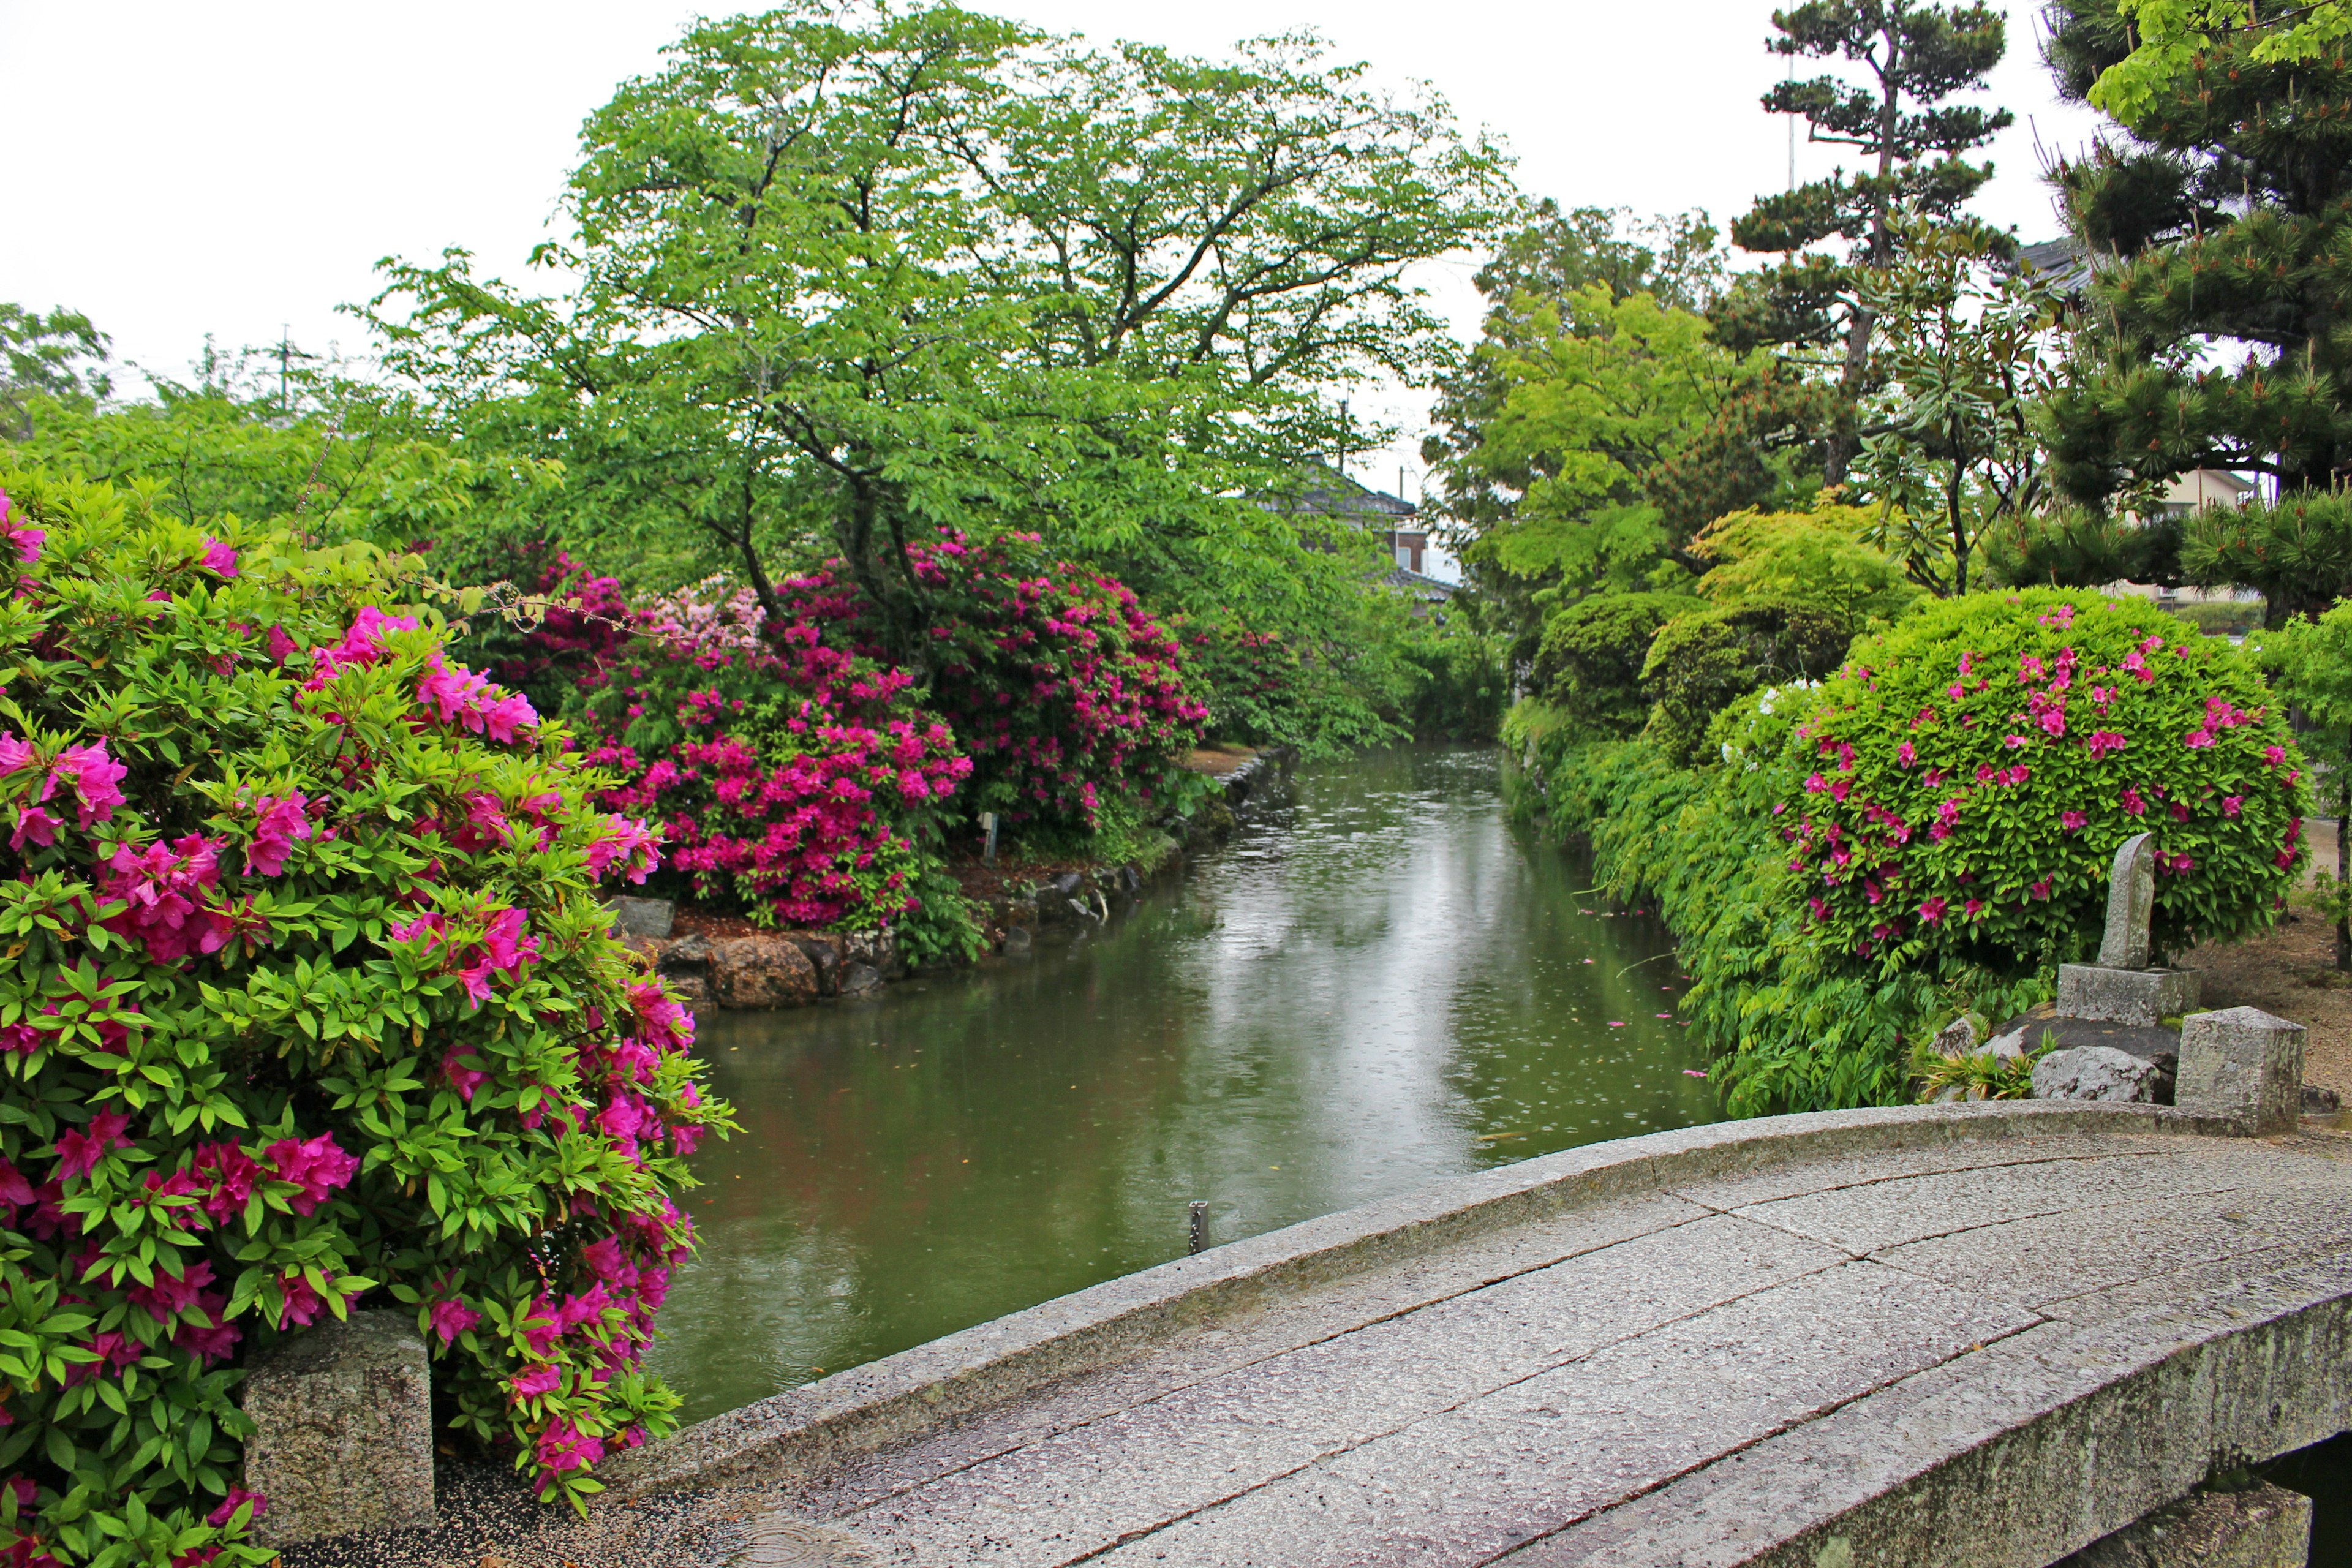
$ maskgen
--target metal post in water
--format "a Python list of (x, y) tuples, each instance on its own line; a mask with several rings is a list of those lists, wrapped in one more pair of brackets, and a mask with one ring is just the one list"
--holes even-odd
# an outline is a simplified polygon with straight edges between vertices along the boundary
[(1192, 1200), (1189, 1207), (1189, 1254), (1197, 1255), (1207, 1247), (1207, 1219), (1208, 1203), (1201, 1200)]

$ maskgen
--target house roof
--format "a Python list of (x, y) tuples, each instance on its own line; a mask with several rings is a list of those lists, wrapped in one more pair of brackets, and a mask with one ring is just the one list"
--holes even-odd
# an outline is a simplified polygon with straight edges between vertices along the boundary
[(1379, 519), (1393, 526), (1394, 521), (1417, 518), (1417, 505), (1390, 493), (1370, 489), (1325, 464), (1307, 465), (1302, 471), (1300, 487), (1297, 490), (1258, 497), (1258, 503), (1266, 510), (1369, 520)]

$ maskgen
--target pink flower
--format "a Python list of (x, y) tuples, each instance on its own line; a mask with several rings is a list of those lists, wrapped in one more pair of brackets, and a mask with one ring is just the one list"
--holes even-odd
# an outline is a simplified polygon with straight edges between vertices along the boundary
[(2285, 759), (2284, 750), (2282, 745), (2273, 744), (2266, 747), (2263, 753), (2266, 765), (2274, 768), (2283, 764)]
[(258, 1520), (266, 1515), (269, 1506), (268, 1498), (232, 1484), (225, 1500), (206, 1516), (207, 1522), (216, 1527), (225, 1527), (231, 1521), (239, 1507), (250, 1505), (249, 1520)]
[(2052, 880), (2045, 879), (2031, 884), (2030, 891), (2035, 900), (2045, 900), (2050, 897), (2053, 885)]
[(466, 1303), (462, 1298), (452, 1298), (436, 1301), (430, 1310), (430, 1321), (433, 1330), (440, 1335), (446, 1347), (453, 1343), (457, 1336), (476, 1327), (482, 1320), (482, 1314)]
[(1906, 740), (1899, 745), (1897, 752), (1898, 765), (1907, 768), (1916, 762), (1916, 752), (1912, 743)]
[(2101, 760), (2126, 748), (2128, 742), (2126, 737), (2120, 732), (2102, 730), (2095, 731), (2089, 738), (2085, 747), (2095, 760)]
[(2144, 815), (2147, 804), (2135, 788), (2126, 786), (2121, 796), (2121, 805), (2126, 813), (2135, 816)]
[(445, 723), (455, 723), (499, 743), (510, 742), (519, 731), (538, 724), (538, 716), (527, 700), (502, 690), (477, 673), (461, 666), (450, 666), (437, 650), (429, 657), (426, 673), (419, 681), (417, 698)]
[(588, 846), (587, 859), (592, 879), (600, 879), (618, 862), (630, 883), (643, 884), (648, 872), (658, 868), (660, 862), (656, 834), (643, 820), (615, 816), (605, 818), (611, 832)]
[(272, 1144), (266, 1153), (274, 1178), (295, 1184), (302, 1190), (288, 1200), (294, 1214), (310, 1215), (332, 1190), (348, 1184), (357, 1171), (358, 1160), (338, 1148), (331, 1133), (321, 1133), (307, 1141), (281, 1140)]
[(1921, 919), (1930, 923), (1940, 922), (1948, 908), (1947, 900), (1939, 897), (1932, 897), (1921, 902), (1918, 911)]
[(244, 1212), (251, 1194), (253, 1184), (262, 1169), (237, 1144), (225, 1142), (197, 1145), (189, 1168), (192, 1174), (210, 1184), (199, 1205), (215, 1224), (224, 1224)]
[(122, 1135), (129, 1123), (128, 1116), (115, 1111), (101, 1111), (93, 1116), (87, 1132), (74, 1131), (64, 1133), (58, 1139), (58, 1161), (57, 1174), (61, 1180), (89, 1175), (110, 1150), (131, 1148), (131, 1141)]
[(272, 663), (281, 665), (300, 649), (281, 625), (273, 625), (269, 629), (267, 639), (267, 647)]
[(247, 848), (247, 869), (271, 877), (280, 874), (294, 842), (311, 838), (314, 829), (306, 811), (309, 803), (299, 791), (286, 797), (263, 796), (255, 802), (256, 822), (253, 837)]
[(7, 542), (17, 549), (20, 564), (33, 564), (38, 560), (46, 536), (45, 531), (34, 528), (10, 526), (11, 502), (5, 491), (0, 491), (0, 529), (5, 529)]
[(1984, 907), (1980, 900), (1971, 899), (1966, 901), (1964, 908), (1964, 917), (1973, 920), (1978, 917)]
[(56, 773), (70, 782), (80, 800), (79, 825), (85, 831), (96, 823), (110, 820), (116, 806), (125, 802), (118, 784), (127, 773), (127, 768), (110, 759), (103, 738), (85, 745), (68, 748), (57, 758)]
[(21, 851), (28, 839), (37, 846), (47, 847), (53, 845), (59, 820), (41, 805), (18, 807), (16, 826), (9, 841), (11, 849)]
[(2241, 816), (2243, 797), (2239, 795), (2230, 795), (2223, 798), (2223, 809), (2226, 816), (2234, 818)]
[(214, 952), (225, 945), (235, 926), (227, 910), (209, 905), (219, 880), (215, 841), (189, 834), (170, 846), (156, 843), (137, 853), (127, 844), (118, 844), (100, 878), (100, 895), (107, 902), (122, 901), (129, 907), (100, 922), (110, 931), (143, 941), (150, 959), (159, 963), (175, 963), (194, 952)]
[(2086, 826), (2088, 818), (2085, 813), (2075, 810), (2065, 810), (2061, 813), (2062, 826), (2069, 833), (2077, 831)]
[(489, 1075), (484, 1071), (467, 1068), (460, 1063), (462, 1049), (453, 1049), (443, 1060), (443, 1073), (446, 1079), (459, 1094), (462, 1100), (469, 1103), (479, 1086), (488, 1080)]
[(226, 579), (231, 579), (238, 576), (237, 557), (234, 550), (223, 542), (206, 536), (205, 542), (206, 547), (200, 562), (205, 568)]
[(2212, 747), (2216, 738), (2210, 729), (2200, 729), (2187, 733), (2183, 740), (2183, 744), (2189, 749), (2203, 749)]
[(537, 1447), (537, 1456), (541, 1469), (552, 1473), (561, 1473), (591, 1467), (604, 1457), (604, 1446), (599, 1438), (583, 1432), (569, 1419), (558, 1418), (541, 1435)]
[(277, 1326), (282, 1329), (289, 1326), (310, 1326), (326, 1304), (320, 1295), (300, 1270), (287, 1270), (280, 1273), (278, 1281), (284, 1296), (284, 1310)]
[(1804, 783), (1804, 788), (1810, 793), (1823, 793), (1829, 788), (1828, 782), (1822, 774), (1817, 772), (1809, 776)]
[(510, 1397), (516, 1401), (538, 1397), (555, 1391), (562, 1384), (562, 1371), (553, 1364), (541, 1364), (526, 1369), (508, 1380)]

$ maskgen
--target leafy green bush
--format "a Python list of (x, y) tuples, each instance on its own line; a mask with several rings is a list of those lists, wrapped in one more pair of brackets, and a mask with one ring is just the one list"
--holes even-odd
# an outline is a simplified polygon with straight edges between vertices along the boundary
[(2049, 590), (1948, 600), (1917, 613), (1896, 630), (1859, 643), (1794, 743), (1811, 767), (1780, 799), (1794, 865), (1819, 880), (1810, 903), (1822, 941), (1901, 964), (1948, 952), (2013, 973), (2081, 956), (2103, 927), (2110, 859), (2126, 837), (2153, 831), (2160, 868), (2152, 931), (2159, 950), (2241, 934), (2269, 922), (2303, 856), (2304, 789), (2291, 735), (2255, 668), (2225, 642), (2195, 636), (2149, 605)]
[(1811, 604), (1755, 598), (1730, 606), (1686, 613), (1665, 622), (1653, 640), (1642, 674), (1643, 689), (1655, 700), (1645, 732), (1675, 765), (1689, 766), (1709, 750), (1708, 732), (1715, 716), (1738, 698), (1764, 685), (1816, 681), (1839, 665), (1853, 637), (1853, 626), (1839, 614)]
[(1745, 510), (1717, 520), (1694, 541), (1693, 552), (1717, 563), (1698, 583), (1699, 594), (1726, 610), (1748, 604), (1804, 605), (1837, 617), (1851, 637), (1874, 619), (1895, 621), (1921, 597), (1925, 591), (1904, 577), (1900, 563), (1862, 540), (1879, 522), (1875, 510), (1823, 503), (1810, 511), (1769, 513)]
[(1642, 679), (1649, 647), (1659, 628), (1675, 616), (1704, 607), (1702, 602), (1683, 595), (1647, 592), (1602, 594), (1580, 601), (1553, 615), (1547, 622), (1533, 668), (1534, 690), (1591, 738), (1626, 737), (1639, 731), (1647, 719), (1651, 700)]
[(1772, 809), (1787, 780), (1786, 741), (1795, 721), (1811, 710), (1812, 694), (1801, 689), (1766, 689), (1740, 700), (1717, 720), (1712, 734), (1729, 760), (1700, 769), (1675, 766), (1651, 741), (1577, 745), (1571, 732), (1543, 725), (1541, 711), (1523, 703), (1507, 719), (1506, 739), (1537, 751), (1539, 790), (1519, 789), (1519, 805), (1559, 837), (1589, 837), (1599, 878), (1612, 897), (1652, 903), (1676, 934), (1678, 961), (1695, 983), (1679, 1005), (1721, 1059), (1713, 1075), (1734, 1115), (1823, 1110), (1910, 1100), (1910, 1050), (1940, 1019), (1968, 1009), (2004, 1017), (2049, 995), (2038, 978), (2011, 979), (1961, 962), (1895, 972), (1824, 947), (1807, 931), (1803, 889), (1788, 868)]
[(1422, 626), (1402, 642), (1400, 651), (1419, 674), (1411, 709), (1411, 731), (1416, 739), (1481, 742), (1494, 741), (1509, 696), (1505, 664), (1507, 639), (1454, 623)]
[(16, 1563), (265, 1563), (244, 1532), (259, 1501), (234, 1489), (246, 1420), (230, 1397), (245, 1353), (370, 1299), (407, 1304), (428, 1336), (440, 1398), (461, 1433), (509, 1444), (543, 1489), (577, 1499), (601, 1455), (664, 1428), (676, 1401), (637, 1364), (690, 1225), (671, 1202), (697, 1140), (727, 1114), (698, 1090), (689, 1017), (609, 933), (596, 883), (646, 873), (656, 847), (644, 826), (587, 807), (592, 784), (561, 729), (446, 657), (430, 613), (400, 606), (415, 563), (225, 524), (217, 540), (162, 512), (146, 491), (0, 472), (16, 592), (0, 605), (7, 678), (0, 710), (0, 936), (13, 962), (0, 982), (0, 1513)]

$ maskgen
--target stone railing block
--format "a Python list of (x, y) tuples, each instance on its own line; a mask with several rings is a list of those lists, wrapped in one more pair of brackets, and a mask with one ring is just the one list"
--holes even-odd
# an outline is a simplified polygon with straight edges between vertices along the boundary
[(2229, 1117), (2247, 1124), (2255, 1134), (2293, 1131), (2300, 1117), (2305, 1043), (2305, 1027), (2252, 1007), (2242, 1006), (2192, 1016), (2183, 1020), (2175, 1100), (2180, 1109)]
[(675, 906), (672, 900), (624, 895), (618, 895), (610, 900), (608, 905), (613, 914), (613, 925), (615, 934), (627, 938), (667, 938), (672, 934), (675, 920)]
[(2144, 1027), (2156, 1026), (2162, 1018), (2189, 1012), (2198, 1005), (2199, 984), (2195, 972), (2174, 969), (2119, 969), (2095, 965), (2061, 964), (2055, 1012), (2063, 1016), (2122, 1023)]
[(365, 1530), (428, 1525), (434, 1523), (434, 1437), (426, 1349), (409, 1313), (367, 1310), (282, 1342), (255, 1358), (243, 1386), (243, 1406), (257, 1428), (246, 1446), (246, 1486), (268, 1499), (268, 1513), (256, 1526), (257, 1538), (275, 1547)]

